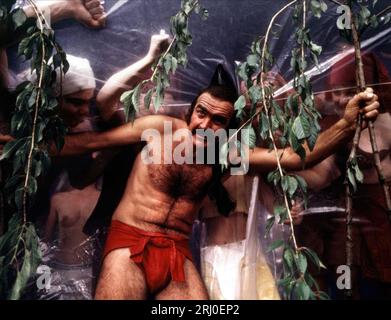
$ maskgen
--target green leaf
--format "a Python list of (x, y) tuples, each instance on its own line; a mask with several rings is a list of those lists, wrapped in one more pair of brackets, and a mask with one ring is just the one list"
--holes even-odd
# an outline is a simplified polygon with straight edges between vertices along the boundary
[(144, 98), (144, 107), (148, 110), (149, 110), (151, 102), (152, 95), (153, 91), (151, 88), (147, 93)]
[(226, 168), (228, 168), (228, 144), (226, 141), (221, 147), (219, 155), (219, 162), (223, 171)]
[(258, 55), (252, 54), (247, 57), (247, 64), (252, 67), (257, 67), (259, 59)]
[(60, 53), (58, 53), (53, 56), (53, 63), (54, 69), (61, 67), (62, 63), (62, 54)]
[(172, 67), (172, 56), (171, 54), (167, 54), (165, 58), (164, 59), (163, 63), (164, 69), (166, 73), (169, 73)]
[(311, 289), (305, 281), (301, 280), (299, 280), (296, 285), (295, 288), (295, 298), (301, 300), (307, 300), (311, 297), (310, 296), (312, 290)]
[(256, 145), (256, 135), (254, 130), (252, 126), (251, 125), (247, 125), (242, 131), (242, 143), (243, 143), (249, 146), (250, 149), (254, 149)]
[(39, 246), (39, 238), (36, 232), (35, 228), (33, 224), (31, 224), (27, 227), (26, 234), (26, 239), (25, 241), (28, 247), (31, 248), (31, 260), (32, 270), (36, 270), (42, 258), (42, 255)]
[(318, 56), (321, 54), (322, 50), (322, 46), (320, 46), (311, 41), (310, 46), (311, 51)]
[(266, 114), (262, 113), (261, 115), (260, 128), (260, 134), (262, 139), (265, 140), (266, 140), (269, 135), (269, 122), (267, 118)]
[(133, 98), (134, 90), (132, 90), (123, 93), (120, 98), (120, 101), (123, 103), (125, 111), (125, 116), (127, 121), (129, 121), (133, 122), (136, 115), (136, 111), (134, 106), (133, 103)]
[(265, 235), (269, 235), (270, 233), (270, 231), (273, 226), (275, 222), (275, 216), (271, 216), (271, 217), (267, 219), (267, 223), (265, 229)]
[(298, 182), (295, 177), (291, 176), (287, 176), (288, 186), (288, 193), (291, 199), (296, 192), (298, 187)]
[(357, 190), (357, 185), (355, 177), (355, 174), (354, 174), (352, 169), (350, 168), (349, 167), (347, 171), (348, 177), (348, 179), (350, 184), (353, 189), (354, 192), (358, 191)]
[(367, 20), (371, 15), (371, 13), (367, 6), (361, 6), (360, 15), (363, 19), (363, 20), (367, 21)]
[(301, 140), (306, 138), (309, 137), (310, 133), (310, 125), (307, 119), (303, 116), (300, 116), (296, 118), (293, 124), (292, 129), (293, 132), (297, 138), (297, 139)]
[(370, 23), (372, 28), (377, 28), (379, 26), (379, 22), (377, 17), (375, 16), (377, 15), (374, 15), (370, 17)]
[(33, 90), (30, 96), (28, 101), (28, 105), (29, 109), (31, 109), (35, 106), (37, 94), (37, 90)]
[(307, 191), (307, 184), (304, 178), (298, 175), (295, 175), (295, 177), (299, 185), (299, 186), (303, 193), (306, 193)]
[(299, 271), (304, 274), (306, 272), (308, 264), (307, 265), (307, 260), (305, 256), (303, 254), (299, 253), (297, 257), (296, 264)]
[(283, 176), (281, 179), (281, 186), (283, 191), (286, 192), (288, 191), (289, 185), (288, 178), (287, 176)]
[(163, 102), (164, 98), (164, 92), (160, 84), (159, 83), (156, 87), (156, 89), (153, 104), (154, 102), (154, 107), (156, 112), (158, 111)]
[(283, 255), (283, 259), (287, 267), (292, 271), (294, 270), (294, 254), (293, 249), (288, 247), (288, 248), (285, 249)]
[(132, 96), (132, 103), (136, 112), (139, 112), (140, 108), (140, 100), (141, 88), (141, 84), (139, 84), (134, 90)]
[(25, 139), (17, 139), (19, 140), (14, 140), (7, 143), (4, 147), (2, 153), (0, 157), (0, 161), (10, 158), (14, 153), (18, 150), (19, 146), (25, 142)]
[(268, 248), (266, 252), (267, 253), (269, 253), (273, 251), (278, 248), (279, 248), (284, 245), (284, 240), (280, 239), (275, 241), (268, 247)]
[(35, 194), (37, 191), (37, 182), (35, 178), (34, 177), (30, 177), (30, 179), (28, 181), (28, 190), (27, 188), (28, 193), (30, 196), (35, 195)]
[(327, 269), (323, 263), (322, 263), (317, 254), (314, 250), (310, 249), (311, 248), (302, 247), (301, 249), (310, 259), (318, 269), (323, 268), (323, 269)]
[(178, 66), (178, 60), (174, 57), (172, 57), (171, 64), (172, 75), (173, 73), (174, 75), (176, 71)]
[(14, 11), (12, 15), (12, 19), (14, 24), (14, 28), (15, 30), (19, 28), (25, 23), (27, 19), (26, 15), (22, 9), (18, 9)]
[(355, 172), (355, 176), (356, 180), (360, 183), (363, 183), (364, 179), (364, 176), (357, 163), (353, 166), (353, 168)]
[(253, 85), (253, 86), (249, 88), (248, 93), (252, 103), (255, 104), (260, 101), (262, 97), (262, 93), (261, 88), (257, 85)]
[(193, 5), (190, 1), (182, 1), (181, 6), (182, 9), (187, 15), (192, 11)]
[(323, 292), (319, 292), (318, 295), (319, 295), (319, 299), (322, 300), (330, 300), (330, 297), (326, 294), (328, 293)]
[(23, 262), (21, 270), (17, 272), (17, 274), (15, 282), (11, 290), (9, 297), (10, 300), (19, 300), (23, 292), (32, 273), (31, 258), (31, 251), (25, 249), (24, 253)]
[(286, 220), (287, 216), (288, 218), (288, 213), (286, 207), (284, 206), (275, 206), (274, 209), (274, 214), (275, 216), (280, 218), (280, 222)]
[(234, 106), (235, 111), (237, 111), (237, 116), (239, 117), (241, 116), (246, 105), (246, 99), (244, 95), (241, 95), (235, 103)]

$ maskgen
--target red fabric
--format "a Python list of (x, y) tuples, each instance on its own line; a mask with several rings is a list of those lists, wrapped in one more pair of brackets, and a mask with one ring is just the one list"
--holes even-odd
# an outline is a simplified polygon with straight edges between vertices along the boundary
[(181, 236), (151, 232), (147, 232), (113, 219), (106, 241), (103, 257), (104, 258), (113, 250), (121, 248), (129, 248), (131, 254), (130, 257), (144, 272), (148, 288), (151, 293), (155, 293), (167, 286), (170, 280), (184, 282), (185, 280), (184, 265), (186, 258), (192, 261), (191, 251), (189, 245), (189, 239)]

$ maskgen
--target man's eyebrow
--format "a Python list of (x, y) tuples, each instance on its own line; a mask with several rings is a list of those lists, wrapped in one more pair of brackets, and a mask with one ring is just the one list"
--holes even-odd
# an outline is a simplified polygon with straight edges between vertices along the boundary
[(201, 104), (197, 104), (196, 108), (198, 108), (203, 109), (201, 110), (207, 112), (208, 111), (206, 107)]

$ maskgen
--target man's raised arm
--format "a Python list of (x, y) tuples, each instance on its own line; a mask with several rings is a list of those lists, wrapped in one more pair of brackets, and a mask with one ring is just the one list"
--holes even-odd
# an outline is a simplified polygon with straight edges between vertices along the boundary
[[(349, 142), (354, 135), (357, 116), (361, 112), (364, 117), (364, 127), (367, 120), (375, 120), (378, 114), (379, 103), (377, 102), (378, 97), (374, 94), (372, 89), (368, 88), (366, 91), (356, 95), (355, 97), (351, 99), (346, 107), (344, 117), (331, 127), (320, 134), (314, 148), (311, 152), (306, 144), (304, 145), (306, 152), (305, 167), (312, 166), (326, 158), (335, 152), (340, 146)], [(273, 171), (277, 168), (277, 160), (274, 152), (264, 148), (256, 148), (249, 152), (249, 157), (250, 173), (254, 174)], [(293, 171), (302, 170), (303, 166), (301, 158), (294, 152), (292, 148), (287, 148), (278, 150), (282, 167), (287, 170)], [(361, 109), (359, 104), (364, 103), (367, 105)]]
[[(72, 18), (82, 23), (88, 27), (95, 28), (100, 28), (104, 26), (106, 18), (104, 8), (100, 0), (41, 0), (36, 3), (39, 10), (43, 12), (43, 14), (50, 14), (51, 23), (55, 23), (65, 19)], [(27, 17), (36, 17), (36, 14), (32, 6), (25, 6), (23, 9)]]
[(151, 76), (151, 66), (165, 49), (168, 47), (170, 39), (170, 35), (153, 35), (151, 38), (150, 48), (146, 56), (123, 70), (115, 74), (111, 77), (109, 79), (99, 92), (96, 99), (101, 118), (106, 122), (113, 119), (112, 118), (118, 108), (120, 97), (124, 92), (131, 89), (137, 85), (137, 84)]

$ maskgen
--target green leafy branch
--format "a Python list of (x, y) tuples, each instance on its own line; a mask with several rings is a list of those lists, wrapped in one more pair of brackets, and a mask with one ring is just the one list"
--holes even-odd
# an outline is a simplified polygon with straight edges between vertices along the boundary
[[(35, 272), (40, 260), (40, 251), (38, 245), (38, 239), (34, 225), (29, 222), (28, 212), (33, 202), (38, 186), (38, 178), (47, 172), (50, 166), (50, 158), (46, 147), (54, 140), (58, 149), (61, 149), (66, 129), (58, 113), (58, 102), (53, 86), (55, 79), (55, 69), (60, 67), (60, 76), (69, 68), (64, 51), (55, 41), (54, 33), (50, 28), (33, 0), (28, 0), (37, 17), (38, 25), (30, 26), (27, 30), (25, 37), (19, 44), (18, 53), (27, 60), (31, 60), (31, 81), (24, 82), (17, 89), (18, 94), (14, 113), (11, 122), (11, 134), (15, 139), (5, 145), (0, 160), (7, 160), (12, 162), (12, 174), (8, 179), (5, 187), (10, 204), (16, 209), (9, 223), (8, 230), (0, 239), (0, 267), (4, 280), (0, 289), (0, 296), (11, 299), (19, 299), (23, 293), (29, 279)], [(22, 26), (26, 20), (24, 15), (19, 24)]]
[(170, 74), (175, 74), (179, 65), (186, 67), (188, 61), (187, 52), (187, 48), (192, 45), (192, 37), (189, 31), (189, 18), (193, 13), (201, 15), (202, 19), (207, 19), (208, 15), (208, 11), (200, 5), (199, 0), (182, 0), (180, 10), (176, 15), (171, 18), (171, 31), (173, 38), (168, 48), (165, 53), (161, 55), (153, 69), (153, 73), (150, 79), (143, 81), (133, 89), (124, 93), (121, 97), (121, 101), (124, 105), (126, 119), (133, 122), (137, 113), (140, 108), (140, 97), (144, 87), (147, 83), (152, 83), (154, 86), (146, 92), (144, 99), (144, 108), (149, 109), (153, 99), (154, 110), (158, 111), (164, 100), (164, 95), (165, 91), (170, 85)]
[[(291, 233), (288, 241), (277, 240), (270, 247), (270, 251), (283, 247), (283, 276), (279, 283), (282, 287), (285, 299), (322, 299), (327, 298), (326, 294), (320, 291), (315, 281), (307, 270), (307, 258), (311, 259), (318, 268), (325, 267), (320, 261), (315, 252), (307, 248), (302, 248), (298, 246), (295, 235), (293, 220), (291, 212), (292, 201), (298, 197), (306, 199), (306, 192), (307, 186), (305, 180), (298, 176), (286, 173), (281, 163), (282, 152), (278, 151), (290, 145), (297, 154), (304, 160), (306, 156), (304, 142), (313, 150), (320, 128), (318, 121), (320, 115), (314, 106), (314, 98), (311, 85), (305, 74), (308, 62), (306, 57), (310, 56), (313, 63), (317, 65), (319, 56), (322, 48), (312, 41), (306, 23), (308, 9), (306, 1), (292, 1), (279, 10), (272, 18), (268, 27), (265, 37), (257, 40), (252, 44), (251, 51), (245, 62), (238, 67), (238, 74), (245, 83), (247, 88), (247, 93), (242, 95), (235, 104), (235, 108), (239, 117), (243, 118), (246, 112), (246, 99), (250, 99), (251, 107), (249, 118), (239, 129), (251, 127), (254, 118), (259, 117), (259, 125), (258, 132), (261, 140), (267, 143), (276, 156), (277, 162), (277, 169), (268, 175), (268, 181), (276, 187), (283, 199), (283, 204), (276, 205), (274, 209), (274, 215), (268, 219), (267, 228), (267, 234), (277, 220), (280, 225), (288, 220), (291, 228)], [(298, 46), (292, 50), (291, 66), (294, 73), (294, 93), (289, 95), (283, 107), (274, 98), (274, 88), (266, 80), (269, 71), (274, 63), (274, 59), (268, 47), (269, 38), (274, 24), (277, 17), (294, 4), (293, 19), (298, 26), (296, 30), (296, 41)], [(327, 7), (324, 1), (311, 1), (314, 16), (321, 17), (320, 13), (326, 11)], [(254, 128), (251, 134), (256, 135)], [(249, 147), (255, 147), (255, 143)]]

